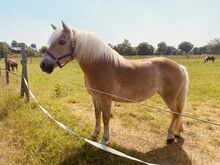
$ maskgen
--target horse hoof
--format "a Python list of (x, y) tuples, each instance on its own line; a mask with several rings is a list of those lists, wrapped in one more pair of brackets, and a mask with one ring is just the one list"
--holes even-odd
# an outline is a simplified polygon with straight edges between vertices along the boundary
[(173, 139), (167, 139), (166, 142), (168, 144), (174, 143), (172, 142), (176, 139), (175, 138)]
[(108, 146), (109, 142), (109, 140), (103, 139), (102, 139), (100, 143), (100, 144)]
[(175, 138), (178, 139), (185, 139), (180, 135), (175, 135)]

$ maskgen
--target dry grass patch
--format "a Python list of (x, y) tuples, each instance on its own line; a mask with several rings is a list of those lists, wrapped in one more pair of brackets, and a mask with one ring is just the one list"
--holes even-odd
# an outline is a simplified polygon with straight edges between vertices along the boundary
[[(220, 128), (209, 124), (205, 124), (191, 119), (184, 118), (184, 126), (185, 130), (184, 134), (185, 140), (183, 141), (180, 140), (170, 145), (166, 145), (165, 141), (167, 132), (166, 132), (171, 119), (171, 115), (163, 112), (159, 112), (145, 107), (144, 108), (138, 105), (132, 104), (114, 103), (112, 109), (112, 116), (110, 123), (110, 135), (111, 141), (110, 146), (112, 146), (131, 155), (138, 157), (146, 161), (162, 164), (183, 164), (181, 165), (190, 164), (214, 164), (219, 162), (219, 157), (220, 141), (219, 137), (220, 133)], [(202, 104), (195, 109), (191, 104), (185, 113), (190, 114), (206, 119), (216, 119), (216, 115), (220, 115), (219, 109), (214, 108), (206, 104)], [(82, 118), (84, 122), (88, 123), (88, 125), (94, 125), (95, 121), (94, 112), (92, 105), (88, 108), (84, 109), (80, 108), (75, 104), (73, 108), (73, 113)], [(159, 105), (163, 105), (162, 101)], [(101, 132), (100, 137), (101, 139), (102, 134)], [(209, 108), (209, 114), (207, 111)]]
[[(43, 114), (33, 102), (28, 105), (25, 104), (23, 99), (19, 99), (20, 79), (14, 78), (8, 86), (0, 78), (0, 131), (1, 135), (0, 142), (0, 163), (3, 159), (5, 164), (105, 164), (109, 165), (114, 164), (128, 164), (133, 165), (138, 163), (124, 159), (107, 153), (88, 145), (76, 138), (69, 135)], [(174, 164), (182, 165), (199, 164), (220, 164), (220, 128), (212, 125), (198, 122), (190, 119), (184, 118), (185, 133), (184, 131), (185, 142), (180, 140), (170, 145), (166, 145), (165, 141), (168, 127), (171, 120), (171, 114), (161, 112), (135, 104), (113, 103), (110, 125), (110, 146), (114, 148), (148, 162), (163, 164), (167, 165)], [(89, 139), (94, 127), (94, 111), (91, 99), (85, 89), (77, 87), (65, 82), (65, 81), (83, 84), (83, 75), (78, 65), (74, 62), (67, 65), (62, 69), (56, 69), (52, 75), (47, 75), (41, 72), (38, 65), (39, 59), (33, 59), (33, 63), (28, 65), (30, 87), (39, 100), (41, 104), (45, 106), (54, 117), (74, 130), (82, 136)], [(189, 114), (207, 120), (220, 121), (220, 63), (218, 59), (215, 64), (209, 63), (204, 65), (202, 59), (187, 59), (181, 58), (176, 60), (187, 67), (190, 75), (190, 83), (187, 110), (183, 113)], [(147, 101), (148, 103), (159, 107), (166, 108), (166, 106), (160, 97), (156, 96)]]

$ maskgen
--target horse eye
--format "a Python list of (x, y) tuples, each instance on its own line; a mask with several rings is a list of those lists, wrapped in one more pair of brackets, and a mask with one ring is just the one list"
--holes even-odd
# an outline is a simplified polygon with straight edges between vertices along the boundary
[(64, 45), (65, 43), (65, 41), (64, 40), (60, 40), (59, 43), (60, 45)]

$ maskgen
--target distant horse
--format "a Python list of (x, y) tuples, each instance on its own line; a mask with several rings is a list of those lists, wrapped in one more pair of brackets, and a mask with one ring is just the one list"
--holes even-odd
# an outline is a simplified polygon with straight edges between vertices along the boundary
[[(93, 102), (95, 109), (95, 118), (96, 116), (95, 128), (92, 134), (92, 138), (97, 138), (101, 130), (100, 121), (102, 112), (102, 116), (104, 125), (104, 132), (103, 137), (100, 143), (106, 145), (109, 140), (109, 126), (111, 105), (112, 101), (122, 102), (143, 101), (157, 93), (161, 96), (167, 105), (173, 112), (182, 113), (186, 106), (188, 85), (188, 74), (185, 67), (169, 59), (161, 57), (155, 58), (149, 58), (145, 60), (128, 60), (121, 56), (114, 50), (105, 44), (93, 34), (79, 29), (70, 29), (66, 24), (62, 22), (62, 28), (57, 28), (52, 26), (55, 30), (51, 36), (49, 42), (49, 47), (44, 58), (40, 61), (40, 66), (43, 72), (52, 73), (53, 69), (57, 66), (61, 68), (70, 61), (75, 58), (84, 73), (85, 79), (85, 85), (89, 94), (92, 96)], [(168, 130), (167, 143), (172, 143), (177, 137), (181, 138), (181, 133), (183, 130), (181, 116), (173, 113), (171, 122)], [(92, 88), (104, 92), (104, 94), (90, 89)], [(110, 93), (112, 95), (107, 95), (105, 93)]]
[(18, 67), (18, 62), (16, 60), (12, 59), (8, 59), (6, 63), (8, 65), (8, 69), (10, 72), (10, 67), (13, 71), (15, 67), (17, 71)]
[(209, 62), (207, 61), (212, 61), (214, 64), (215, 60), (215, 57), (213, 56), (206, 56), (204, 59), (204, 63)]

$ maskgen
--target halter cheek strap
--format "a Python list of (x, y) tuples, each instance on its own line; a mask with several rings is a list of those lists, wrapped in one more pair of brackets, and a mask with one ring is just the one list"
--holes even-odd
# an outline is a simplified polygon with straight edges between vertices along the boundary
[(71, 51), (70, 53), (63, 55), (59, 57), (57, 57), (53, 54), (47, 50), (46, 49), (45, 54), (51, 57), (57, 64), (60, 68), (61, 68), (68, 63), (68, 62), (61, 64), (59, 61), (64, 59), (70, 57), (71, 61), (72, 59), (73, 61), (75, 54), (76, 41), (75, 38), (72, 42)]
[(61, 68), (68, 63), (69, 62), (67, 62), (63, 64), (62, 65), (59, 61), (64, 59), (70, 57), (71, 60), (73, 60), (75, 55), (75, 50), (72, 48), (71, 52), (62, 56), (58, 57), (57, 57), (53, 54), (47, 50), (46, 49), (45, 54), (51, 57), (57, 64), (60, 68)]

